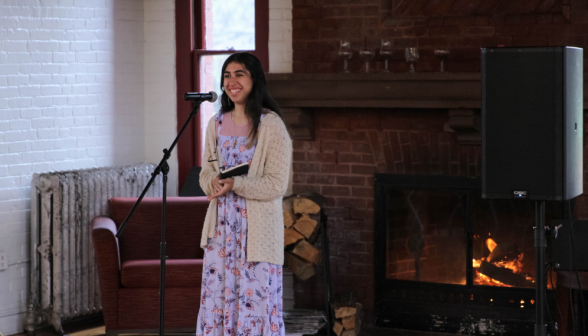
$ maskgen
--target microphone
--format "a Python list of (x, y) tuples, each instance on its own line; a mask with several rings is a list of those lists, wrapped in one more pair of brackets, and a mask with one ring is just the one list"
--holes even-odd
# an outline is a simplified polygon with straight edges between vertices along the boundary
[(217, 93), (213, 91), (210, 91), (212, 92), (206, 93), (205, 93), (188, 92), (184, 94), (184, 100), (197, 101), (197, 102), (208, 101), (212, 103), (216, 101), (218, 97)]

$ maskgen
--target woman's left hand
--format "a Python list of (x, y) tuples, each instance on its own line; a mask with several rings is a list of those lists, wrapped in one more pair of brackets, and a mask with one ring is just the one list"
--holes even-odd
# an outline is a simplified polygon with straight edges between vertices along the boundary
[(216, 192), (216, 193), (212, 195), (207, 197), (209, 201), (215, 198), (217, 198), (221, 196), (226, 194), (229, 191), (233, 189), (234, 182), (234, 178), (229, 178), (220, 180), (222, 186), (221, 189)]

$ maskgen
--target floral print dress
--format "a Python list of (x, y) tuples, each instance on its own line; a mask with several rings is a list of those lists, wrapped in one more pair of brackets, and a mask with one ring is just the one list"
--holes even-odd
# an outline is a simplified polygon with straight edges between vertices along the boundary
[[(263, 262), (246, 262), (247, 227), (247, 207), (245, 198), (230, 191), (226, 194), (218, 198), (218, 219), (216, 224), (214, 237), (208, 239), (208, 244), (204, 254), (201, 298), (196, 331), (196, 336), (283, 336), (285, 331), (282, 315), (282, 266)], [(249, 140), (247, 136), (232, 136), (220, 134), (224, 114), (218, 113), (216, 119), (218, 123), (217, 134), (217, 147), (220, 154), (218, 158), (226, 169), (245, 162), (251, 163), (255, 149), (255, 144), (248, 150), (247, 145)]]

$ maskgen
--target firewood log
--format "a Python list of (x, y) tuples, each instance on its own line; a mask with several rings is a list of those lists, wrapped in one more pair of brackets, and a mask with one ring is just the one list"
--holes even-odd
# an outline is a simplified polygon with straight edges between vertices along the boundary
[(352, 336), (357, 336), (359, 333), (361, 326), (361, 314), (362, 306), (360, 303), (356, 303), (356, 312), (352, 315), (346, 316), (342, 318), (342, 323), (346, 331), (353, 331), (353, 333), (347, 333)]
[(289, 247), (287, 246), (293, 245), (304, 239), (304, 236), (295, 230), (293, 229), (285, 229), (284, 232), (284, 247)]
[(342, 318), (342, 322), (343, 326), (346, 330), (353, 329), (355, 326), (356, 316), (354, 315), (350, 315)]
[(314, 266), (320, 266), (322, 263), (322, 253), (319, 249), (318, 253), (319, 252), (316, 258), (315, 259)]
[(335, 309), (335, 317), (337, 318), (341, 318), (349, 316), (354, 316), (357, 310), (356, 307), (341, 307), (337, 309)]
[(349, 329), (351, 330), (344, 330), (341, 334), (341, 336), (356, 336), (355, 334), (355, 330), (353, 329)]
[(525, 276), (521, 274), (515, 274), (512, 269), (498, 267), (491, 263), (482, 260), (478, 272), (490, 277), (505, 284), (517, 287), (532, 287), (533, 283), (529, 280), (527, 280)]
[(340, 318), (351, 315), (355, 315), (357, 308), (357, 303), (356, 296), (354, 291), (344, 291), (339, 293), (335, 296), (332, 304), (331, 305), (334, 312), (336, 318)]
[(312, 264), (303, 260), (292, 254), (286, 251), (285, 256), (285, 266), (289, 268), (292, 272), (302, 280), (306, 280), (311, 277), (316, 273)]
[(282, 204), (283, 211), (284, 225), (286, 228), (290, 228), (294, 223), (296, 220), (296, 216), (293, 211), (293, 204), (294, 198), (290, 197), (288, 198), (284, 198)]
[(286, 228), (290, 228), (295, 222), (295, 219), (293, 214), (289, 211), (284, 211), (283, 214), (284, 221), (284, 225)]
[(304, 240), (302, 240), (296, 245), (292, 251), (292, 255), (293, 254), (308, 262), (317, 265), (320, 261), (320, 253), (318, 249)]
[(312, 192), (306, 192), (298, 194), (299, 199), (300, 198), (305, 198), (311, 200), (321, 208), (325, 206), (326, 201), (326, 197), (316, 192), (310, 191)]
[(318, 228), (317, 221), (314, 220), (307, 215), (309, 214), (303, 213), (301, 217), (296, 221), (294, 225), (294, 229), (300, 233), (307, 239), (309, 239)]
[(320, 206), (311, 200), (306, 198), (298, 197), (294, 199), (294, 213), (299, 214), (303, 213), (312, 214), (316, 213), (320, 211)]
[(338, 321), (336, 321), (333, 326), (333, 330), (337, 336), (341, 335), (344, 329), (343, 325)]

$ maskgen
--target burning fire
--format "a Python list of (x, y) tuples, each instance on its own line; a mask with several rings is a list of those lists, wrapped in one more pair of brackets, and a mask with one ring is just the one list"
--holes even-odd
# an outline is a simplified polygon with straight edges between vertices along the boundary
[(521, 274), (523, 265), (523, 253), (512, 255), (512, 250), (505, 254), (504, 251), (496, 251), (499, 253), (493, 253), (498, 245), (492, 238), (487, 238), (486, 244), (490, 252), (490, 256), (477, 260), (473, 258), (473, 267), (475, 270), (474, 284), (479, 285), (483, 285), (505, 287), (513, 287), (515, 286), (499, 281), (479, 271), (483, 263), (489, 263), (493, 266), (504, 269), (509, 269), (514, 274)]
[(477, 285), (482, 285), (500, 287), (515, 287), (503, 283), (497, 280), (491, 278), (481, 273), (476, 270), (476, 276), (474, 279), (474, 284)]

